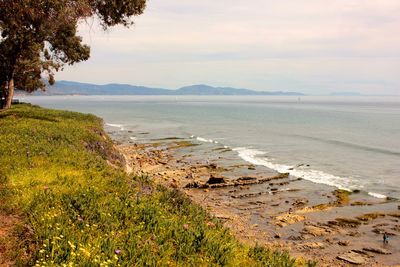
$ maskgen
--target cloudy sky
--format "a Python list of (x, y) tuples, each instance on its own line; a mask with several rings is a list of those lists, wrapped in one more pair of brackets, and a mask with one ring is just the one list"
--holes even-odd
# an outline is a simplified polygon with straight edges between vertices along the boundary
[(147, 9), (143, 15), (135, 19), (136, 25), (128, 29), (118, 27), (103, 33), (94, 20), (89, 20), (80, 29), (85, 41), (92, 47), (92, 58), (88, 61), (68, 68), (58, 75), (58, 79), (104, 84), (109, 83), (125, 83), (174, 89), (182, 86), (194, 84), (209, 84), (215, 86), (228, 86), (262, 90), (300, 91), (311, 94), (352, 91), (371, 94), (400, 94), (400, 0), (253, 0), (249, 1), (229, 0), (148, 0)]

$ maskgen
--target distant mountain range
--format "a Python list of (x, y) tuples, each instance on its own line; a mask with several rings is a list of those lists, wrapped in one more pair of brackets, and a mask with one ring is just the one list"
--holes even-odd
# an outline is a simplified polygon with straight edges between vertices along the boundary
[(333, 96), (364, 96), (361, 93), (357, 92), (334, 92), (329, 95)]
[(34, 93), (37, 95), (248, 95), (293, 96), (301, 96), (305, 94), (297, 92), (288, 92), (276, 91), (272, 92), (251, 90), (247, 89), (240, 89), (228, 87), (214, 87), (206, 85), (193, 85), (180, 88), (176, 90), (172, 90), (159, 88), (154, 88), (141, 86), (137, 86), (125, 84), (114, 84), (100, 85), (67, 81), (59, 81), (53, 86), (48, 86), (48, 90), (44, 92), (38, 91)]

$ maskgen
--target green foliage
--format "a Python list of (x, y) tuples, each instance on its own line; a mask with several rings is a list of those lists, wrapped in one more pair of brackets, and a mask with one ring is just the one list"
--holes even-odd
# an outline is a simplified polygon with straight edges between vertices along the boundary
[(96, 14), (99, 18), (105, 28), (119, 24), (127, 26), (131, 24), (130, 17), (142, 14), (146, 5), (146, 0), (110, 0), (106, 1), (98, 0), (94, 0), (96, 1), (91, 1), (91, 5)]
[[(216, 220), (178, 191), (154, 185), (148, 177), (131, 177), (121, 170), (110, 165), (110, 161), (115, 165), (120, 161), (109, 138), (103, 133), (101, 120), (93, 116), (63, 111), (48, 110), (29, 105), (19, 105), (0, 113), (0, 201), (9, 203), (9, 209), (0, 210), (0, 214), (19, 213), (24, 221), (14, 235), (21, 240), (16, 243), (15, 251), (19, 251), (17, 264), (24, 265), (53, 266), (296, 266), (296, 262), (286, 253), (270, 251), (260, 247), (250, 248), (241, 244)], [(29, 256), (28, 260), (22, 257), (26, 251)]]
[[(88, 59), (90, 55), (90, 47), (82, 43), (82, 38), (76, 34), (79, 22), (93, 16), (97, 16), (104, 29), (119, 24), (126, 26), (132, 24), (131, 17), (142, 14), (146, 4), (146, 0), (114, 0), (110, 1), (98, 0), (17, 0), (0, 0), (0, 94), (0, 101), (2, 97), (11, 101), (15, 87), (30, 92), (40, 89), (45, 89), (46, 84), (41, 77), (47, 77), (50, 84), (55, 83), (54, 74), (66, 64), (74, 64)], [(1, 109), (4, 102), (0, 102)]]

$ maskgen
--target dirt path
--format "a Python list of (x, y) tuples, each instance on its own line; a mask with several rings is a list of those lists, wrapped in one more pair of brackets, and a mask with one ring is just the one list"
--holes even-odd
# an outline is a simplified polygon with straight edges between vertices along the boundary
[(14, 266), (14, 260), (12, 257), (14, 251), (15, 253), (15, 240), (16, 238), (12, 235), (14, 227), (20, 222), (19, 218), (12, 215), (0, 215), (0, 266)]

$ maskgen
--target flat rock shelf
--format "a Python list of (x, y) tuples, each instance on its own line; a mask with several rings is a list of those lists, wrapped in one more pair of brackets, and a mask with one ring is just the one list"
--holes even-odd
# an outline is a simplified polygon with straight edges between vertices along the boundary
[[(347, 266), (353, 264), (364, 266), (390, 266), (400, 264), (400, 214), (398, 200), (374, 198), (363, 192), (349, 192), (323, 185), (315, 184), (300, 178), (292, 177), (286, 173), (278, 173), (265, 167), (247, 164), (237, 158), (236, 154), (228, 149), (216, 151), (212, 151), (191, 140), (185, 140), (170, 138), (161, 141), (144, 143), (135, 143), (120, 134), (117, 138), (119, 150), (126, 156), (128, 168), (137, 173), (148, 175), (157, 182), (183, 191), (195, 202), (201, 205), (222, 221), (244, 242), (289, 250), (293, 255), (318, 260), (321, 266)], [(389, 244), (384, 244), (382, 237), (386, 231), (390, 238)]]

